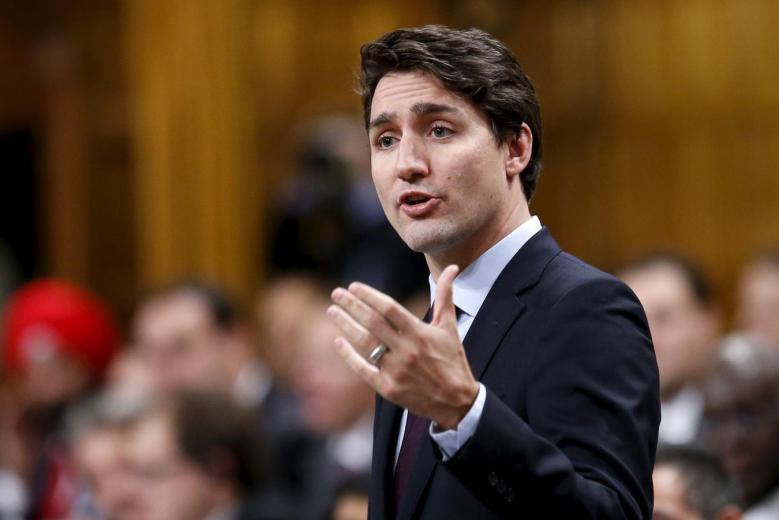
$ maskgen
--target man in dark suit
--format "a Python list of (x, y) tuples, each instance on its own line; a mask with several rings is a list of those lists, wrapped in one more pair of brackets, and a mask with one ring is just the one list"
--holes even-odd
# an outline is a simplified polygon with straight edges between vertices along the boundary
[(361, 82), (366, 126), (370, 137), (373, 179), (387, 218), (410, 248), (424, 253), (430, 270), (432, 310), (423, 322), (387, 296), (359, 282), (333, 291), (329, 314), (344, 333), (335, 346), (347, 363), (377, 392), (370, 518), (650, 518), (652, 509), (652, 472), (659, 419), (658, 371), (645, 317), (638, 301), (624, 284), (563, 252), (528, 208), (540, 170), (541, 142), (540, 112), (533, 88), (509, 49), (483, 31), (430, 26), (394, 31), (363, 47)]

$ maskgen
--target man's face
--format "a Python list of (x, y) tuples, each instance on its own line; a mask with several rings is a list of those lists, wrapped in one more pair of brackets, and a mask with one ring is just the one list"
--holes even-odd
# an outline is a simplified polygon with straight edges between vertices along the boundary
[(779, 408), (777, 404), (777, 389), (776, 374), (756, 367), (746, 371), (730, 367), (719, 371), (707, 380), (703, 388), (705, 403), (702, 427), (702, 442), (721, 457), (725, 465), (738, 481), (748, 504), (779, 482)]
[(328, 434), (344, 431), (351, 427), (372, 408), (374, 396), (372, 390), (347, 366), (333, 348), (333, 341), (340, 335), (338, 330), (323, 312), (317, 312), (303, 322), (300, 332), (301, 347), (292, 371), (293, 386), (299, 399), (302, 412), (307, 425), (317, 433)]
[(372, 176), (383, 208), (391, 224), (411, 249), (433, 255), (458, 251), (462, 254), (481, 253), (519, 223), (512, 218), (524, 200), (517, 176), (507, 174), (510, 145), (499, 145), (491, 130), (487, 117), (472, 104), (449, 91), (433, 75), (417, 72), (386, 74), (377, 85), (372, 102), (369, 135), (371, 151)]
[(74, 440), (72, 447), (72, 453), (82, 476), (90, 486), (94, 499), (100, 510), (110, 518), (118, 520), (135, 520), (143, 517), (139, 507), (138, 490), (134, 484), (124, 452), (124, 444), (126, 440), (126, 432), (119, 428), (105, 427), (97, 427), (83, 433)]
[(633, 290), (643, 306), (646, 313), (656, 353), (661, 383), (661, 391), (667, 396), (671, 395), (684, 383), (695, 379), (704, 373), (713, 358), (718, 330), (717, 319), (713, 312), (705, 308), (696, 301), (691, 289), (682, 274), (672, 265), (659, 264), (638, 269), (624, 274), (622, 278)]
[(29, 361), (24, 368), (18, 381), (21, 399), (27, 407), (41, 411), (54, 408), (67, 403), (82, 393), (88, 386), (90, 379), (89, 374), (83, 364), (69, 356), (55, 352), (45, 359), (38, 359)]
[(218, 502), (218, 490), (216, 481), (208, 476), (204, 471), (183, 456), (177, 447), (172, 423), (170, 418), (162, 414), (152, 414), (143, 419), (130, 430), (126, 448), (129, 465), (138, 492), (139, 506), (143, 518), (150, 520), (196, 520), (205, 518), (214, 508)]
[(779, 346), (779, 267), (764, 262), (755, 264), (746, 269), (741, 277), (738, 289), (737, 320), (739, 326), (744, 330), (754, 334), (763, 341)]
[(135, 321), (135, 338), (141, 355), (151, 368), (153, 383), (159, 390), (194, 389), (224, 390), (228, 384), (224, 362), (227, 345), (225, 338), (212, 323), (206, 307), (196, 296), (185, 294), (179, 294), (153, 300), (142, 307)]
[(672, 465), (657, 465), (653, 471), (654, 505), (653, 520), (701, 520), (703, 515), (688, 505), (685, 499), (685, 494), (687, 490), (687, 485), (679, 473)]

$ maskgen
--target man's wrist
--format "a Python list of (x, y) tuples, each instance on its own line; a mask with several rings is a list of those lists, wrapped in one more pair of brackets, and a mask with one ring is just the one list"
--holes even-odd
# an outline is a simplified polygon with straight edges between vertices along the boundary
[(438, 446), (441, 452), (443, 461), (447, 461), (457, 453), (475, 433), (481, 418), (484, 409), (486, 398), (486, 389), (483, 384), (479, 383), (477, 395), (473, 404), (454, 430), (445, 430), (440, 427), (435, 422), (431, 422), (429, 432), (431, 437)]
[(441, 421), (435, 421), (439, 428), (446, 430), (455, 430), (463, 419), (468, 413), (472, 407), (479, 393), (480, 387), (479, 383), (474, 380), (472, 385), (464, 389), (460, 403), (454, 406), (450, 414)]

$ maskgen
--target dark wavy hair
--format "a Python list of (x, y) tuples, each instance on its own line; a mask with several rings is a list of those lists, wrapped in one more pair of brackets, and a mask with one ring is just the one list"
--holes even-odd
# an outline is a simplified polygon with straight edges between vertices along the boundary
[(526, 123), (532, 132), (533, 139), (531, 160), (520, 176), (525, 198), (530, 201), (535, 190), (541, 170), (542, 136), (540, 109), (534, 88), (512, 52), (502, 43), (483, 31), (475, 28), (460, 30), (438, 25), (429, 25), (421, 27), (395, 30), (382, 36), (375, 41), (361, 46), (361, 70), (359, 80), (359, 92), (362, 97), (365, 126), (369, 125), (372, 100), (377, 85), (383, 76), (391, 72), (420, 71), (430, 73), (439, 79), (446, 89), (469, 101), (486, 114), (491, 124), (491, 131), (501, 145), (519, 134), (522, 123)]

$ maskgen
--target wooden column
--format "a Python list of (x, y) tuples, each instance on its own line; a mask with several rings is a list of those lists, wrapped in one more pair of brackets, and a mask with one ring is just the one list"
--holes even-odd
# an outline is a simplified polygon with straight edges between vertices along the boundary
[(201, 275), (220, 282), (243, 298), (251, 296), (258, 280), (261, 206), (261, 185), (255, 153), (255, 97), (251, 91), (251, 3), (243, 0), (172, 0), (161, 2), (154, 0), (130, 0), (126, 5), (124, 20), (132, 133), (137, 180), (136, 190), (139, 272), (141, 285), (149, 285), (188, 275)]

